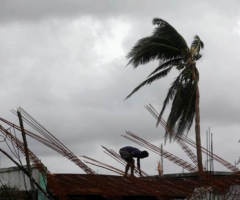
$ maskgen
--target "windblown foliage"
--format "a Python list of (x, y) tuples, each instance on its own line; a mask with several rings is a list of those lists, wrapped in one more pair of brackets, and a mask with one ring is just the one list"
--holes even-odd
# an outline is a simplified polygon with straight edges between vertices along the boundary
[[(140, 65), (147, 63), (154, 60), (158, 60), (159, 64), (154, 71), (149, 74), (146, 80), (139, 84), (126, 98), (128, 98), (144, 86), (150, 84), (155, 81), (168, 75), (171, 70), (175, 67), (179, 72), (179, 74), (170, 87), (163, 103), (158, 122), (161, 118), (167, 105), (171, 102), (171, 109), (167, 121), (168, 129), (175, 129), (177, 133), (181, 135), (186, 129), (188, 132), (191, 127), (195, 114), (196, 91), (198, 83), (199, 77), (195, 62), (201, 58), (200, 50), (205, 46), (198, 36), (195, 36), (190, 48), (188, 46), (184, 39), (170, 24), (163, 20), (158, 18), (153, 19), (154, 30), (151, 36), (140, 39), (131, 50), (127, 56), (129, 60), (128, 64), (132, 64), (135, 69)], [(166, 137), (172, 138), (172, 135), (166, 134)]]

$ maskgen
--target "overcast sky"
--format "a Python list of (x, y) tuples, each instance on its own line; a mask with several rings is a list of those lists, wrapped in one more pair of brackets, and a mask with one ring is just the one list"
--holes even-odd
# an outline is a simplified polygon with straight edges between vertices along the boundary
[[(126, 67), (127, 62), (126, 55), (139, 38), (150, 35), (153, 31), (152, 20), (155, 16), (164, 19), (174, 26), (184, 37), (190, 45), (194, 35), (198, 34), (205, 44), (202, 58), (197, 64), (200, 74), (200, 104), (202, 141), (204, 146), (206, 130), (210, 127), (214, 135), (214, 152), (233, 163), (239, 156), (239, 134), (240, 126), (239, 122), (240, 110), (239, 78), (240, 22), (240, 2), (236, 0), (222, 1), (198, 1), (128, 0), (124, 1), (102, 0), (43, 0), (39, 1), (25, 0), (0, 0), (0, 65), (1, 69), (0, 78), (0, 116), (17, 123), (16, 119), (9, 111), (14, 108), (21, 106), (31, 114), (66, 145), (77, 155), (86, 155), (111, 164), (122, 169), (124, 168), (104, 154), (100, 145), (104, 145), (117, 151), (124, 145), (133, 145), (142, 148), (121, 137), (125, 130), (130, 130), (159, 146), (163, 141), (164, 129), (155, 127), (155, 122), (151, 115), (144, 109), (144, 105), (151, 103), (160, 109), (168, 88), (176, 74), (171, 75), (143, 89), (128, 100), (124, 101), (125, 96), (154, 69), (155, 63), (151, 63), (134, 70), (131, 65)], [(29, 147), (52, 172), (65, 173), (83, 173), (80, 169), (64, 158), (46, 147), (33, 141), (29, 140)], [(158, 157), (151, 153), (149, 158), (143, 160), (142, 166), (145, 171), (155, 175)], [(176, 143), (166, 144), (164, 148), (184, 159), (188, 159)], [(182, 169), (166, 161), (165, 166), (166, 173), (182, 172)], [(0, 167), (11, 166), (0, 154)], [(216, 165), (215, 170), (226, 170), (222, 166)], [(194, 138), (194, 130), (190, 130), (188, 136)], [(99, 169), (94, 168), (97, 172), (106, 173)]]

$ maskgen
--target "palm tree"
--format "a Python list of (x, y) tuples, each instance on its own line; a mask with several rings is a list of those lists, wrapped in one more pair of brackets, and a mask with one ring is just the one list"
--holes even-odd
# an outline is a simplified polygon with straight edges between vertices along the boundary
[[(171, 109), (167, 121), (168, 129), (175, 130), (177, 134), (182, 135), (185, 130), (189, 131), (192, 125), (193, 120), (195, 116), (195, 129), (197, 148), (198, 166), (199, 172), (203, 172), (201, 147), (200, 128), (199, 94), (199, 89), (198, 85), (199, 77), (198, 69), (196, 67), (196, 61), (201, 58), (200, 50), (205, 46), (198, 36), (195, 36), (190, 48), (184, 39), (170, 24), (163, 20), (158, 18), (153, 19), (154, 30), (151, 36), (140, 39), (131, 50), (127, 56), (129, 60), (128, 64), (132, 64), (135, 69), (140, 65), (147, 63), (154, 60), (158, 60), (159, 64), (153, 72), (148, 75), (147, 79), (137, 86), (126, 98), (128, 98), (142, 87), (168, 75), (170, 71), (174, 68), (178, 70), (179, 74), (173, 82), (169, 89), (163, 104), (157, 123), (157, 126), (165, 110), (166, 106), (169, 102), (172, 102)], [(174, 135), (165, 133), (165, 138), (174, 138)]]

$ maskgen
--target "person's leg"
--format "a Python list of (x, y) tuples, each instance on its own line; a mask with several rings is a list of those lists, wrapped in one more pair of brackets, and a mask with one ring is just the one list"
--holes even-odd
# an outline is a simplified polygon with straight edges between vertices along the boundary
[(134, 170), (135, 166), (134, 165), (134, 159), (131, 159), (130, 163), (129, 161), (129, 164), (131, 168), (131, 176), (134, 176)]
[(126, 161), (125, 172), (124, 176), (127, 176), (129, 168), (130, 166), (131, 168), (132, 159), (133, 161), (134, 163), (134, 160), (132, 158), (132, 155), (127, 152), (128, 151), (120, 150), (119, 152), (122, 159)]
[(124, 176), (127, 176), (128, 172), (130, 166), (128, 162), (127, 163), (125, 168), (125, 172)]

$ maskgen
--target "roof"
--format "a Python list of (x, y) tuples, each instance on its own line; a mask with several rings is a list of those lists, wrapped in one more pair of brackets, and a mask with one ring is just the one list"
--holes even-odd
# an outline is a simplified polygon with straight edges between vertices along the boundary
[(97, 195), (105, 197), (113, 196), (117, 197), (128, 196), (137, 196), (158, 197), (171, 198), (182, 197), (186, 197), (192, 194), (194, 188), (204, 186), (211, 184), (217, 189), (221, 191), (226, 189), (229, 185), (236, 184), (240, 184), (240, 177), (235, 175), (230, 174), (217, 174), (213, 176), (204, 178), (200, 180), (196, 174), (189, 174), (168, 175), (161, 177), (157, 176), (153, 176), (137, 178), (123, 177), (119, 176), (107, 175), (97, 175), (75, 174), (56, 174), (48, 176), (48, 189), (54, 193), (57, 196), (65, 195), (70, 196), (90, 196)]

